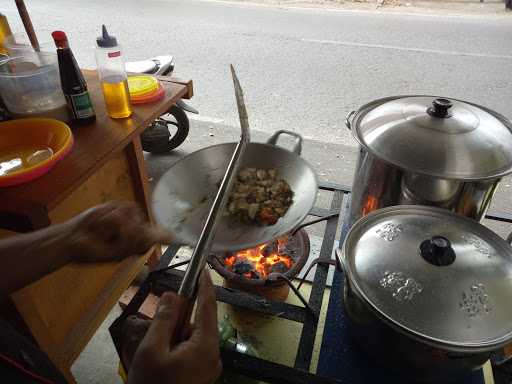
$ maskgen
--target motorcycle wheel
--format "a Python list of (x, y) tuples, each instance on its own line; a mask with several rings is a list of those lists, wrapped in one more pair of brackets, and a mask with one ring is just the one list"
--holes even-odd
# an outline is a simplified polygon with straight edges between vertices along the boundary
[[(144, 151), (152, 153), (163, 153), (171, 151), (181, 145), (187, 137), (189, 132), (189, 121), (185, 112), (181, 109), (173, 105), (168, 111), (167, 114), (171, 115), (173, 119), (168, 119), (165, 115), (154, 121), (151, 126), (142, 133), (141, 138), (142, 147)], [(173, 134), (171, 134), (170, 128), (177, 131)]]

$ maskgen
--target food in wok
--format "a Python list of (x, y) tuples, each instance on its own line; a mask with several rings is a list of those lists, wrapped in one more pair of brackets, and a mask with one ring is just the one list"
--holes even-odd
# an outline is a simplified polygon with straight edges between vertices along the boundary
[(276, 169), (267, 169), (243, 168), (239, 173), (229, 199), (225, 215), (230, 216), (244, 223), (261, 226), (266, 226), (275, 224), (280, 218), (284, 216), (293, 202), (293, 192), (288, 184), (284, 179), (280, 178)]

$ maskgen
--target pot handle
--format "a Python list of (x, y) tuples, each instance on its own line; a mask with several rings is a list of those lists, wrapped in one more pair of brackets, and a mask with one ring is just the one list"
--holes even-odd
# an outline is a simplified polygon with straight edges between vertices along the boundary
[(302, 143), (303, 139), (302, 136), (297, 133), (291, 131), (285, 130), (277, 130), (267, 141), (267, 143), (276, 146), (277, 144), (278, 139), (280, 135), (285, 134), (295, 137), (296, 139), (294, 147), (292, 148), (292, 152), (300, 156), (302, 151)]
[(353, 116), (356, 112), (354, 109), (353, 111), (349, 112), (345, 119), (345, 123), (346, 127), (350, 130), (352, 130), (351, 121), (351, 120)]
[(345, 263), (343, 253), (341, 249), (340, 248), (336, 248), (335, 251), (336, 267), (339, 271), (344, 272), (345, 272)]

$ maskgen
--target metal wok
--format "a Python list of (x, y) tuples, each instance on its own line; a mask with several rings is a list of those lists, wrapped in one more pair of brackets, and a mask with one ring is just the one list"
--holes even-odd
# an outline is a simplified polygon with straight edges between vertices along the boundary
[[(276, 224), (269, 226), (253, 226), (241, 223), (227, 216), (222, 218), (212, 245), (212, 252), (232, 251), (254, 247), (288, 233), (300, 224), (308, 214), (315, 202), (318, 187), (316, 174), (308, 163), (300, 157), (303, 137), (293, 132), (285, 131), (278, 131), (265, 143), (249, 143), (240, 166), (264, 169), (276, 169), (280, 177), (287, 181), (294, 193), (293, 202), (286, 214)], [(153, 194), (153, 207), (155, 216), (158, 223), (171, 231), (177, 242), (192, 246), (196, 244), (219, 185), (234, 149), (236, 143), (224, 143), (193, 152), (176, 163), (159, 180)], [(296, 137), (296, 144), (291, 152), (276, 145), (277, 139), (282, 133)]]

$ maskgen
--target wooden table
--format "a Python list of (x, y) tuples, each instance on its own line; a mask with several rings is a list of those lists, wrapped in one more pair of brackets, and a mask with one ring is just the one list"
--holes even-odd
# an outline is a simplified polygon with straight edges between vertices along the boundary
[[(104, 102), (96, 72), (84, 70), (97, 118), (93, 125), (72, 127), (75, 140), (73, 151), (49, 173), (38, 179), (26, 184), (0, 190), (0, 236), (42, 228), (54, 223), (62, 222), (91, 207), (111, 200), (129, 200), (138, 202), (151, 220), (149, 187), (139, 135), (154, 119), (169, 109), (180, 98), (192, 97), (192, 83), (165, 78), (160, 79), (167, 95), (161, 101), (143, 106), (135, 106), (133, 115), (126, 119), (112, 119), (107, 116)], [(80, 264), (72, 263), (12, 295), (11, 309), (15, 307), (23, 322), (17, 326), (26, 327), (38, 344), (71, 382), (75, 382), (69, 369), (118, 299), (149, 258), (157, 255), (157, 251), (153, 248), (143, 257), (133, 257), (118, 263), (92, 264)]]

